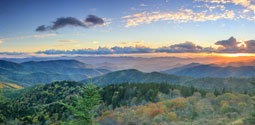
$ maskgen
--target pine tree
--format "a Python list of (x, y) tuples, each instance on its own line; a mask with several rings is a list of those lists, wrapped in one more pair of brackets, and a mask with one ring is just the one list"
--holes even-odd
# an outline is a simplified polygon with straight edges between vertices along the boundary
[(225, 94), (226, 92), (225, 88), (222, 89), (222, 94)]
[(75, 105), (71, 105), (65, 104), (61, 102), (61, 104), (62, 104), (68, 108), (70, 110), (74, 117), (74, 120), (70, 122), (70, 124), (85, 125), (92, 125), (93, 121), (93, 117), (95, 116), (95, 111), (98, 107), (98, 106), (101, 102), (101, 97), (99, 93), (99, 90), (95, 87), (97, 86), (92, 85), (88, 85), (84, 91), (82, 95), (77, 97), (77, 102), (76, 100)]
[(216, 96), (220, 95), (219, 91), (215, 89), (214, 94)]

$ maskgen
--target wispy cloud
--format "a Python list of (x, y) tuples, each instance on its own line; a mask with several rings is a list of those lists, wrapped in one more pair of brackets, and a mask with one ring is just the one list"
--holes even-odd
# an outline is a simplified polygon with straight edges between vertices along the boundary
[(128, 42), (121, 42), (120, 45), (127, 46), (142, 46), (144, 44), (144, 40), (138, 40), (140, 41), (136, 41), (132, 42), (134, 41)]
[(98, 41), (92, 41), (93, 44), (98, 44), (100, 42)]
[(57, 35), (53, 33), (54, 34), (39, 34), (27, 36), (19, 36), (15, 37), (1, 38), (0, 39), (1, 42), (0, 43), (2, 42), (3, 44), (3, 41), (16, 40), (30, 39), (33, 38), (38, 38), (53, 37)]
[[(125, 27), (134, 27), (143, 24), (149, 24), (153, 22), (163, 21), (167, 21), (171, 23), (179, 23), (196, 22), (215, 21), (223, 19), (234, 20), (243, 19), (251, 21), (255, 21), (255, 1), (253, 0), (193, 0), (192, 5), (193, 6), (180, 6), (181, 9), (177, 10), (178, 11), (174, 10), (166, 9), (167, 10), (158, 9), (153, 11), (143, 10), (143, 12), (133, 13), (135, 14), (127, 15), (123, 16), (122, 18), (125, 23)], [(142, 3), (141, 6), (143, 6)]]
[(143, 7), (147, 7), (149, 5), (145, 4), (140, 4), (139, 6)]
[(153, 22), (162, 21), (171, 21), (175, 23), (195, 22), (213, 21), (221, 19), (233, 19), (235, 15), (236, 14), (232, 11), (229, 11), (227, 10), (222, 13), (214, 14), (208, 14), (207, 11), (197, 12), (192, 11), (194, 10), (188, 9), (182, 9), (177, 12), (171, 12), (167, 11), (161, 12), (162, 11), (147, 12), (137, 13), (135, 14), (122, 17), (124, 19), (125, 19), (126, 24), (125, 27), (137, 26), (141, 24), (149, 24)]
[(0, 55), (27, 55), (29, 53), (19, 52), (0, 52)]
[(56, 42), (66, 43), (70, 43), (77, 42), (76, 40), (60, 40)]
[(209, 3), (224, 4), (228, 4), (230, 3), (235, 5), (239, 5), (244, 7), (249, 10), (251, 10), (255, 12), (255, 5), (253, 0), (194, 0), (197, 2), (205, 2)]

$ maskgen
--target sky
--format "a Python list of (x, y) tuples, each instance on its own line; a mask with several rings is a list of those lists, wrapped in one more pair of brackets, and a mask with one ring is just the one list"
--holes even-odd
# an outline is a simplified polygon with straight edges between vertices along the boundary
[(255, 53), (255, 38), (254, 34), (255, 20), (255, 0), (60, 0), (0, 0), (0, 54), (11, 55), (17, 55), (25, 53), (44, 54), (48, 55), (61, 54), (123, 54), (146, 53)]

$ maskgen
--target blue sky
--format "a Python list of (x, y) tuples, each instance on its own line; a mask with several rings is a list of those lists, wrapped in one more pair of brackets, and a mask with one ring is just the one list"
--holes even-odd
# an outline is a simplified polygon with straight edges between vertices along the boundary
[[(253, 1), (249, 0), (155, 0), (60, 0), (0, 0), (0, 52), (33, 52), (49, 50), (64, 50), (83, 49), (103, 47), (110, 49), (113, 47), (133, 47), (132, 49), (140, 48), (165, 49), (172, 49), (164, 52), (175, 52), (179, 49), (177, 52), (199, 52), (208, 52), (203, 48), (213, 47), (215, 52), (225, 52), (252, 52), (254, 35), (255, 19), (255, 5)], [(72, 17), (81, 21), (89, 16), (87, 15), (94, 15), (104, 20), (104, 24), (96, 24), (88, 27), (84, 26), (74, 26), (69, 24), (55, 30), (49, 30), (40, 32), (34, 31), (40, 25), (51, 26), (53, 22), (62, 17)], [(216, 41), (227, 40), (232, 36), (235, 37), (235, 42), (232, 48), (219, 44), (215, 46)], [(237, 49), (236, 45), (243, 41), (251, 47)], [(201, 45), (202, 49), (195, 47)], [(195, 51), (186, 49), (196, 49)], [(188, 40), (190, 43), (186, 43)]]

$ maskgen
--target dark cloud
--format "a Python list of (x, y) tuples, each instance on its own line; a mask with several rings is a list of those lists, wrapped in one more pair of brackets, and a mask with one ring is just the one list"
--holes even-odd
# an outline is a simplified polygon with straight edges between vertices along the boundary
[[(254, 53), (255, 51), (255, 40), (250, 40), (241, 42), (237, 41), (234, 37), (230, 37), (230, 38), (226, 40), (222, 40), (215, 43), (215, 44), (221, 46), (219, 47), (218, 47), (216, 52), (221, 53), (223, 52), (228, 53)], [(246, 44), (245, 46), (240, 43), (242, 43)], [(240, 46), (237, 45), (241, 44)]]
[(195, 43), (190, 42), (186, 42), (184, 43), (183, 43), (172, 45), (168, 47), (165, 47), (159, 48), (155, 51), (160, 52), (165, 52), (174, 53), (189, 52), (201, 52), (203, 49), (203, 47), (193, 44)]
[(38, 27), (37, 26), (36, 31), (45, 31), (50, 30), (50, 27), (47, 28), (45, 25), (42, 25)]
[(62, 17), (55, 19), (57, 20), (53, 22), (53, 24), (48, 26), (42, 25), (36, 28), (36, 31), (41, 32), (46, 31), (55, 30), (68, 26), (82, 27), (87, 28), (91, 26), (99, 25), (103, 25), (104, 24), (104, 20), (101, 18), (94, 15), (88, 15), (85, 20), (80, 20), (76, 18), (72, 17)]
[(239, 48), (238, 49), (237, 44), (240, 42), (236, 42), (238, 41), (233, 37), (230, 37), (230, 38), (226, 40), (222, 40), (215, 43), (215, 45), (219, 45), (220, 47), (218, 49), (219, 52), (234, 52), (238, 50)]
[(116, 47), (108, 48), (104, 47), (100, 47), (97, 49), (80, 49), (74, 50), (76, 49), (70, 50), (66, 50), (68, 51), (62, 50), (54, 50), (54, 49), (43, 51), (39, 51), (35, 53), (39, 54), (55, 55), (57, 54), (123, 54), (140, 53), (150, 53), (154, 51), (153, 49), (144, 47)]
[(227, 40), (222, 40), (215, 43), (216, 45), (220, 45), (226, 48), (233, 48), (231, 47), (236, 46), (237, 42), (237, 40), (233, 37), (231, 37)]
[(255, 51), (255, 40), (249, 40), (245, 42), (247, 46), (246, 49), (247, 52), (250, 53), (254, 53)]
[(144, 47), (112, 47), (114, 48), (110, 48), (114, 51), (114, 53), (120, 54), (124, 54), (139, 53), (150, 53), (154, 52), (154, 50), (150, 48)]
[(93, 25), (100, 25), (104, 24), (104, 20), (101, 18), (94, 15), (88, 15), (86, 19), (85, 20), (85, 24), (90, 25), (88, 24)]

